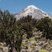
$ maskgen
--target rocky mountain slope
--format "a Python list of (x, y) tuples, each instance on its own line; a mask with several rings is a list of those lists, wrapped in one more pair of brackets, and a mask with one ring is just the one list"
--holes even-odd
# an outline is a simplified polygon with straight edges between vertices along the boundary
[(49, 16), (47, 13), (37, 7), (33, 5), (29, 5), (31, 6), (28, 6), (21, 12), (15, 15), (15, 16), (17, 20), (28, 15), (31, 15), (33, 17), (31, 18), (39, 19)]

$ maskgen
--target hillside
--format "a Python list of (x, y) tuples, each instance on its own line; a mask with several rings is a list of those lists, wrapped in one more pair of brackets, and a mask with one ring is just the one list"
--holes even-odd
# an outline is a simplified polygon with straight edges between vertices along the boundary
[(40, 9), (35, 6), (31, 5), (29, 6), (23, 10), (23, 11), (18, 14), (14, 15), (10, 13), (10, 12), (6, 10), (7, 11), (1, 11), (0, 9), (0, 44), (2, 45), (0, 45), (2, 48), (0, 48), (0, 50), (4, 50), (3, 49), (2, 44), (6, 46), (3, 46), (8, 48), (8, 50), (6, 51), (11, 52), (52, 52), (52, 18), (46, 13)]

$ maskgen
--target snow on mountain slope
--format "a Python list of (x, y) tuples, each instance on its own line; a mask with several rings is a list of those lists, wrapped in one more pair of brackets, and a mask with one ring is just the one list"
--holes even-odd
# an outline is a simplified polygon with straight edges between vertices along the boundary
[(18, 14), (15, 15), (15, 16), (17, 20), (28, 15), (31, 15), (33, 17), (31, 18), (39, 19), (43, 18), (47, 16), (48, 16), (48, 14), (42, 10), (37, 7), (33, 5), (29, 5), (31, 6), (27, 6), (23, 11)]
[(39, 11), (39, 8), (33, 5), (29, 5), (31, 6), (26, 6), (28, 7), (24, 9), (26, 10), (30, 8), (38, 9)]

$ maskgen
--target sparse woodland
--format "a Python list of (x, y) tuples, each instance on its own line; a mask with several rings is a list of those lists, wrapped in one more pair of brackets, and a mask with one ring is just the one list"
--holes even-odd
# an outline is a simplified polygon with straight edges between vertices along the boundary
[[(13, 14), (9, 14), (11, 13), (7, 11), (1, 11), (0, 9), (0, 42), (5, 42), (6, 43), (6, 47), (7, 46), (12, 49), (9, 49), (9, 52), (24, 52), (22, 51), (27, 52), (52, 52), (52, 19), (50, 19), (49, 17), (41, 18), (40, 20), (34, 19), (36, 18), (32, 19), (32, 16), (29, 16), (29, 15), (25, 17), (22, 17), (20, 20), (16, 21), (16, 19)], [(14, 51), (14, 49), (15, 49), (15, 50)]]

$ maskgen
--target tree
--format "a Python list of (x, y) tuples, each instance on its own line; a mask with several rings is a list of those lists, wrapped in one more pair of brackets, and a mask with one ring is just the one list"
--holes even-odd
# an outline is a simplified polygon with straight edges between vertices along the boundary
[(17, 27), (17, 23), (16, 20), (13, 15), (8, 12), (9, 11), (3, 11), (5, 12), (0, 11), (0, 41), (2, 42), (6, 42), (7, 46), (9, 45), (9, 47), (11, 47), (12, 52), (15, 51), (13, 49), (15, 48), (17, 52), (17, 48), (19, 52), (19, 49), (20, 45), (18, 45), (22, 42), (19, 40), (22, 40), (21, 37), (20, 29), (18, 25)]
[(51, 25), (52, 26), (51, 22), (52, 24), (52, 20), (48, 17), (44, 17), (46, 18), (43, 18), (36, 23), (36, 27), (39, 28), (37, 29), (43, 32), (43, 36), (45, 36), (45, 37), (50, 39), (51, 36), (52, 38), (51, 32), (50, 34), (51, 30), (49, 29), (52, 29)]
[(27, 34), (27, 38), (33, 37), (32, 36), (32, 30), (33, 26), (32, 19), (33, 21), (32, 16), (28, 16), (30, 15), (27, 16), (20, 19), (18, 25), (20, 24), (21, 28), (24, 29)]

